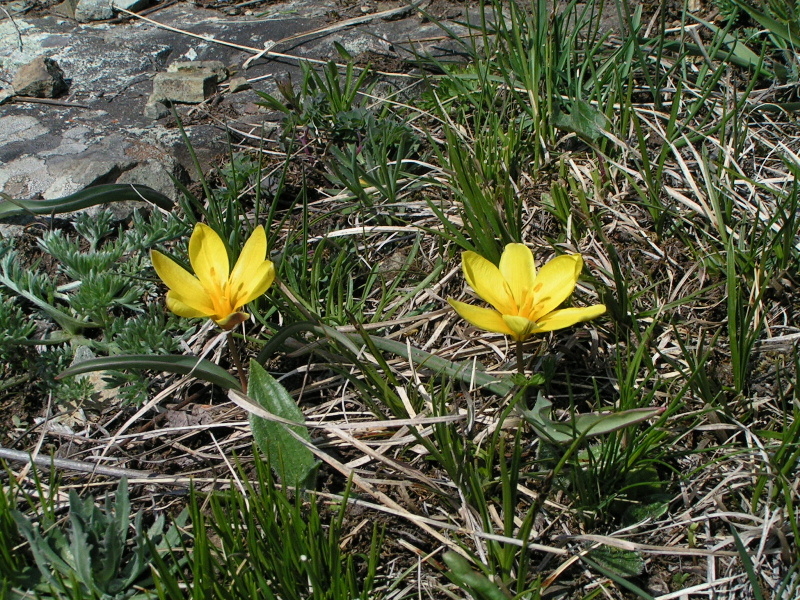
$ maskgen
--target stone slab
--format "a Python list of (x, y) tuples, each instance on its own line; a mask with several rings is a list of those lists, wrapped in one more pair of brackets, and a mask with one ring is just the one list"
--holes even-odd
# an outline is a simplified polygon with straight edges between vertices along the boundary
[(176, 102), (195, 104), (203, 102), (212, 96), (216, 92), (217, 75), (209, 72), (188, 71), (190, 72), (166, 72), (156, 74), (153, 80), (153, 91), (149, 102), (171, 103)]
[(223, 62), (216, 60), (210, 61), (180, 61), (171, 63), (167, 68), (168, 73), (206, 74), (212, 74), (216, 76), (216, 82), (220, 83), (224, 81), (228, 78), (228, 71)]
[[(234, 94), (224, 85), (217, 106), (175, 105), (188, 137), (204, 171), (227, 155), (231, 133), (270, 130), (281, 117), (259, 107), (259, 91), (278, 95), (276, 81), (290, 74), (295, 82), (301, 82), (300, 59), (323, 61), (338, 57), (336, 44), (341, 44), (354, 55), (369, 53), (394, 59), (412, 55), (406, 42), (411, 39), (437, 39), (436, 45), (442, 48), (441, 30), (412, 11), (394, 22), (376, 18), (356, 26), (317, 32), (333, 25), (329, 16), (342, 9), (338, 0), (290, 0), (258, 7), (258, 14), (229, 15), (181, 1), (147, 15), (173, 31), (136, 18), (119, 23), (97, 22), (83, 24), (55, 15), (43, 17), (24, 16), (0, 21), (0, 81), (11, 81), (20, 66), (45, 53), (61, 66), (70, 90), (54, 105), (7, 101), (0, 112), (0, 192), (24, 199), (72, 194), (90, 184), (119, 181), (152, 182), (173, 198), (178, 196), (166, 174), (194, 175), (194, 166), (183, 137), (172, 118), (151, 101), (150, 114), (144, 112), (153, 91), (153, 78), (173, 64), (190, 61), (215, 61), (233, 75), (250, 81), (251, 90), (238, 85)], [(252, 59), (262, 48), (276, 41), (280, 59), (266, 55)], [(379, 11), (403, 6), (398, 2), (378, 2), (374, 9)], [(456, 17), (462, 13), (448, 5)], [(425, 50), (417, 43), (415, 51)]]

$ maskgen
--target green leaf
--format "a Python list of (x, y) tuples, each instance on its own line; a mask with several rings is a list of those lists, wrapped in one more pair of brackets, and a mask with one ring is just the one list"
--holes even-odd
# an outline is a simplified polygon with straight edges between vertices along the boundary
[[(317, 464), (314, 454), (301, 439), (311, 444), (309, 433), (303, 425), (293, 426), (259, 416), (251, 412), (250, 421), (254, 438), (259, 448), (269, 459), (274, 467), (280, 471), (289, 485), (304, 486), (308, 483)], [(282, 419), (302, 424), (304, 420), (304, 415), (286, 389), (255, 361), (251, 360), (249, 384), (249, 395), (259, 406), (272, 415)]]
[(482, 600), (509, 600), (509, 597), (499, 588), (481, 573), (474, 571), (468, 561), (456, 552), (448, 551), (442, 557), (444, 561), (450, 569), (450, 578), (460, 587), (471, 594), (474, 598)]
[(570, 422), (559, 422), (551, 419), (552, 402), (545, 398), (540, 391), (532, 410), (520, 409), (525, 419), (532, 424), (538, 434), (554, 443), (570, 443), (582, 436), (594, 436), (606, 434), (644, 421), (657, 416), (663, 412), (663, 408), (646, 408), (634, 409), (613, 413), (597, 413), (575, 414)]
[(70, 551), (71, 565), (75, 574), (79, 581), (96, 590), (92, 567), (91, 545), (89, 541), (89, 534), (84, 527), (85, 520), (82, 514), (83, 503), (75, 491), (71, 489), (69, 498), (70, 506), (70, 514), (71, 534)]
[(131, 511), (131, 505), (128, 490), (128, 483), (126, 477), (122, 477), (118, 484), (114, 505), (114, 519), (116, 522), (116, 528), (121, 540), (125, 539), (130, 524), (129, 522)]
[(606, 570), (624, 578), (636, 577), (640, 575), (644, 572), (644, 561), (640, 555), (634, 551), (606, 546), (600, 546), (587, 554), (590, 558)]
[(731, 0), (739, 7), (750, 15), (749, 16), (772, 34), (777, 36), (784, 40), (787, 44), (795, 48), (800, 46), (800, 26), (791, 27), (789, 24), (785, 24), (771, 17), (767, 14), (758, 10), (746, 2), (739, 0)]
[(599, 572), (603, 575), (609, 578), (625, 589), (631, 592), (640, 598), (647, 600), (655, 600), (654, 597), (633, 583), (629, 581), (624, 577), (620, 576), (615, 570), (607, 568), (604, 563), (596, 562), (588, 555), (584, 555), (580, 558), (586, 565)]
[[(689, 16), (709, 29), (716, 35), (723, 34), (723, 43), (730, 49), (730, 53), (726, 53), (719, 49), (714, 57), (715, 59), (724, 60), (729, 56), (729, 60), (735, 64), (742, 67), (756, 69), (762, 61), (760, 56), (754, 52), (734, 36), (726, 31), (721, 29), (712, 23), (704, 20), (695, 15), (689, 15)], [(762, 66), (758, 73), (767, 76), (774, 76), (771, 72)], [(697, 54), (702, 55), (698, 48)]]
[(0, 270), (0, 283), (38, 307), (52, 318), (65, 332), (74, 333), (83, 329), (93, 327), (98, 327), (95, 323), (78, 319), (56, 308), (52, 305), (22, 287), (10, 277), (4, 271)]
[(752, 588), (753, 595), (756, 600), (765, 600), (761, 590), (760, 579), (756, 573), (755, 568), (748, 550), (741, 539), (732, 523), (730, 528), (735, 544), (738, 553)]
[(571, 101), (571, 113), (558, 112), (554, 115), (552, 123), (556, 127), (565, 131), (574, 133), (583, 139), (595, 142), (602, 138), (605, 130), (608, 126), (608, 120), (604, 114), (589, 103), (582, 100), (577, 99)]
[(205, 359), (190, 356), (176, 355), (117, 355), (86, 360), (70, 367), (56, 376), (57, 380), (66, 377), (94, 371), (117, 370), (150, 370), (162, 372), (168, 372), (186, 375), (190, 374), (197, 378), (227, 389), (242, 390), (239, 381), (219, 366)]
[(56, 583), (56, 579), (52, 573), (51, 569), (55, 570), (61, 573), (68, 573), (73, 567), (66, 563), (41, 535), (38, 529), (33, 527), (27, 517), (17, 510), (12, 510), (11, 515), (17, 525), (19, 532), (24, 535), (29, 545), (30, 550), (34, 557), (39, 573), (41, 574), (42, 580), (51, 583)]
[(93, 576), (94, 580), (102, 590), (109, 591), (109, 584), (117, 573), (121, 563), (124, 549), (125, 537), (120, 535), (113, 520), (109, 520), (102, 540), (101, 555), (103, 557)]
[(630, 506), (624, 513), (622, 517), (622, 522), (626, 525), (632, 525), (644, 521), (645, 519), (656, 520), (668, 512), (669, 505), (669, 501), (656, 501), (645, 504), (635, 504)]
[(44, 200), (8, 200), (0, 201), (0, 218), (28, 214), (46, 215), (70, 212), (101, 204), (124, 201), (148, 201), (169, 212), (175, 204), (166, 196), (147, 186), (132, 184), (108, 184), (88, 188), (63, 198)]
[[(471, 362), (454, 362), (422, 350), (408, 346), (404, 343), (377, 336), (370, 335), (366, 338), (380, 350), (402, 356), (413, 362), (416, 367), (428, 369), (437, 374), (443, 374), (469, 384), (473, 383), (477, 386), (503, 397), (514, 390), (514, 382), (508, 377), (499, 378), (485, 372)], [(354, 354), (358, 354), (360, 346), (365, 343), (364, 334), (340, 332), (334, 328), (309, 322), (300, 322), (285, 327), (276, 333), (264, 347), (258, 357), (258, 362), (262, 363), (288, 339), (304, 331), (312, 332), (321, 337), (332, 339), (350, 349)], [(538, 379), (533, 383), (538, 383)]]

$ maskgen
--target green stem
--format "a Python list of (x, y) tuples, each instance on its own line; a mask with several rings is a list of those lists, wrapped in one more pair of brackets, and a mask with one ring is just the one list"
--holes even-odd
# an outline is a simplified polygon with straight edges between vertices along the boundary
[(231, 355), (236, 368), (240, 383), (244, 394), (247, 394), (247, 383), (239, 354), (234, 342), (231, 332), (228, 332), (226, 337)]
[[(419, 367), (424, 367), (436, 373), (444, 373), (451, 377), (468, 383), (472, 382), (500, 396), (506, 396), (514, 390), (514, 386), (508, 378), (499, 379), (492, 375), (480, 370), (474, 370), (471, 363), (460, 363), (447, 360), (430, 353), (411, 347), (410, 352), (405, 343), (376, 336), (365, 336), (369, 341), (382, 351), (391, 353), (411, 359)], [(310, 322), (301, 322), (287, 326), (276, 332), (262, 349), (256, 360), (262, 364), (288, 340), (302, 332), (311, 332), (322, 339), (334, 340), (346, 347), (354, 354), (358, 354), (360, 346), (365, 342), (364, 333), (345, 333), (328, 326)], [(312, 344), (305, 343), (309, 349), (313, 348)]]
[(516, 340), (516, 354), (517, 370), (518, 374), (525, 376), (524, 366), (523, 347), (523, 342), (520, 340)]

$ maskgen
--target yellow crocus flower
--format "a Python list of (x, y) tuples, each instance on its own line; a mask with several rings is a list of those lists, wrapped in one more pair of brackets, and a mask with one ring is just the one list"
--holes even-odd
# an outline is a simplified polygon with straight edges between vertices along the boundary
[(573, 292), (583, 266), (582, 257), (578, 254), (559, 256), (546, 263), (537, 274), (531, 250), (523, 244), (513, 243), (506, 246), (500, 260), (499, 267), (474, 252), (468, 251), (462, 254), (462, 267), (466, 280), (480, 297), (491, 305), (492, 309), (478, 307), (449, 298), (448, 302), (460, 316), (475, 326), (488, 331), (510, 335), (516, 341), (521, 342), (536, 333), (569, 327), (579, 322), (587, 321), (605, 313), (606, 308), (603, 304), (582, 308), (568, 308), (556, 310)]
[(258, 226), (247, 241), (232, 271), (223, 241), (213, 229), (206, 225), (197, 223), (189, 241), (189, 259), (196, 276), (191, 274), (171, 259), (156, 250), (151, 250), (151, 261), (158, 275), (169, 288), (166, 299), (169, 310), (180, 316), (189, 318), (209, 317), (226, 331), (232, 329), (249, 318), (249, 314), (239, 311), (242, 307), (265, 293), (275, 279), (274, 263), (266, 259), (267, 241), (263, 226)]

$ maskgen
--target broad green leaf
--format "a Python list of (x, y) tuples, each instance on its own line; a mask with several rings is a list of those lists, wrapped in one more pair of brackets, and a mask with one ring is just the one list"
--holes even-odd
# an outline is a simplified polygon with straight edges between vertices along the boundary
[(800, 112), (800, 102), (772, 103), (765, 103), (757, 105), (755, 108), (762, 112), (772, 112), (776, 113), (791, 112)]
[(663, 412), (663, 408), (648, 408), (634, 409), (613, 413), (590, 413), (573, 415), (572, 421), (568, 422), (553, 421), (550, 417), (553, 404), (540, 393), (532, 410), (520, 409), (525, 419), (532, 424), (538, 434), (552, 442), (563, 443), (570, 443), (582, 436), (594, 436), (606, 434), (644, 421), (657, 416)]
[[(259, 416), (251, 412), (249, 416), (254, 438), (259, 448), (269, 459), (273, 467), (284, 477), (287, 484), (302, 487), (309, 483), (318, 462), (309, 448), (289, 430), (310, 444), (310, 437), (306, 428), (302, 425), (292, 426)], [(305, 420), (302, 412), (286, 389), (255, 361), (251, 360), (248, 388), (249, 396), (261, 407), (270, 414), (282, 419), (302, 424)]]
[(761, 579), (757, 574), (748, 549), (744, 544), (741, 539), (733, 524), (729, 524), (730, 528), (735, 544), (738, 553), (746, 573), (751, 584), (751, 588), (753, 591), (753, 595), (756, 600), (764, 600), (764, 596), (761, 590)]
[(646, 519), (655, 520), (666, 514), (669, 507), (669, 501), (657, 501), (645, 504), (634, 504), (628, 507), (622, 515), (622, 522), (627, 525), (631, 525), (642, 522)]
[(62, 558), (41, 535), (38, 529), (33, 527), (27, 517), (17, 510), (14, 510), (10, 513), (18, 528), (19, 532), (23, 534), (28, 542), (30, 550), (33, 555), (39, 571), (43, 579), (51, 583), (55, 583), (56, 579), (51, 571), (55, 570), (62, 573), (69, 572), (73, 567), (66, 563)]
[(151, 202), (165, 210), (172, 210), (174, 203), (166, 196), (147, 186), (132, 184), (108, 184), (87, 188), (76, 193), (62, 198), (46, 200), (9, 200), (0, 201), (0, 219), (5, 217), (28, 214), (46, 215), (70, 212), (87, 208), (92, 206), (122, 201), (133, 201), (142, 200)]
[(784, 68), (775, 64), (771, 65), (772, 69), (768, 69), (763, 64), (759, 67), (760, 58), (741, 42), (734, 39), (728, 42), (729, 35), (725, 37), (727, 49), (720, 49), (714, 52), (707, 48), (702, 48), (696, 44), (688, 43), (681, 41), (669, 41), (663, 44), (663, 49), (677, 52), (684, 51), (689, 55), (701, 57), (710, 56), (713, 60), (726, 61), (743, 68), (756, 70), (759, 75), (774, 77), (776, 73), (786, 72)]
[(70, 508), (70, 516), (69, 520), (71, 527), (70, 558), (71, 566), (80, 582), (91, 584), (94, 589), (95, 585), (93, 574), (91, 546), (89, 542), (89, 534), (84, 527), (84, 522), (88, 521), (91, 526), (90, 517), (86, 514), (80, 514), (83, 503), (75, 491), (71, 489), (69, 498)]
[(109, 370), (149, 370), (161, 372), (168, 372), (192, 376), (227, 389), (241, 390), (241, 386), (238, 380), (229, 373), (217, 365), (205, 359), (195, 357), (179, 355), (116, 355), (118, 356), (101, 357), (84, 361), (70, 367), (55, 377), (57, 379), (89, 372)]
[(123, 554), (125, 543), (125, 537), (118, 532), (115, 521), (110, 519), (106, 526), (106, 530), (101, 540), (102, 545), (100, 549), (102, 553), (102, 559), (96, 567), (92, 577), (100, 589), (105, 590), (109, 590), (109, 585), (114, 579), (120, 566)]
[(642, 574), (644, 570), (644, 561), (639, 553), (629, 550), (621, 549), (608, 546), (601, 546), (588, 553), (588, 556), (596, 563), (614, 574), (624, 578), (636, 577)]
[(604, 130), (608, 127), (608, 120), (604, 114), (589, 103), (582, 100), (571, 100), (570, 113), (559, 112), (555, 115), (552, 121), (554, 126), (565, 131), (574, 133), (583, 139), (595, 142), (602, 138)]

